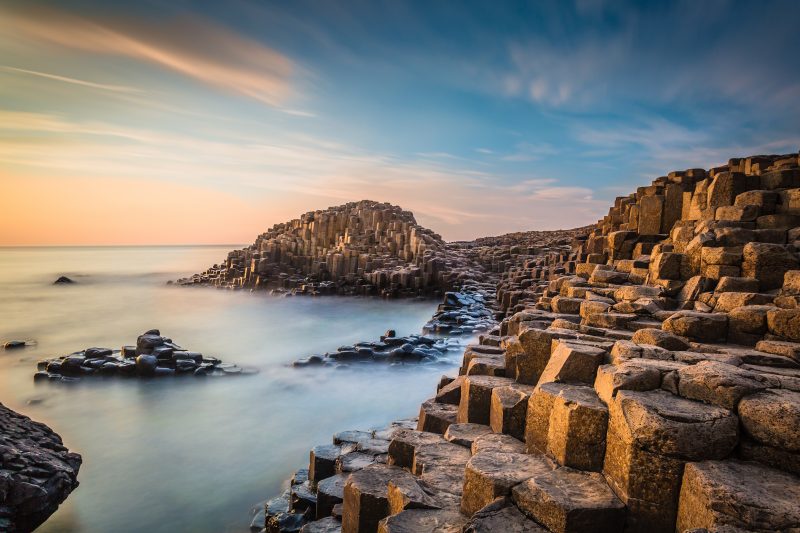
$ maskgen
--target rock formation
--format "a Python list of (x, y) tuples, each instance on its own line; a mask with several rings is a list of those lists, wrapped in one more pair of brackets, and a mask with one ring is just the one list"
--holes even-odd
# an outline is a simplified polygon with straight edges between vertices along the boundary
[(575, 232), (586, 233), (585, 229), (562, 232), (528, 232), (520, 240), (525, 242), (510, 242), (502, 237), (466, 243), (445, 243), (440, 236), (418, 225), (412, 213), (390, 204), (364, 200), (304, 214), (300, 218), (274, 226), (247, 248), (230, 252), (225, 262), (214, 266), (202, 273), (176, 281), (182, 285), (208, 285), (225, 288), (269, 289), (297, 294), (378, 294), (384, 296), (413, 296), (439, 294), (446, 290), (460, 289), (469, 284), (494, 283), (493, 273), (502, 272), (513, 255), (536, 253), (552, 244), (564, 246)]
[(161, 335), (159, 330), (152, 329), (139, 336), (135, 346), (123, 346), (119, 351), (108, 348), (92, 347), (66, 355), (38, 362), (38, 371), (34, 376), (35, 381), (73, 382), (85, 377), (136, 377), (147, 378), (156, 377), (193, 376), (198, 377), (236, 375), (255, 372), (202, 354), (184, 349), (168, 338)]
[(417, 224), (412, 214), (399, 207), (365, 200), (302, 215), (299, 219), (276, 225), (256, 239), (251, 247), (230, 252), (224, 264), (214, 266), (205, 272), (177, 282), (184, 284), (203, 284), (233, 288), (264, 288), (284, 290), (297, 289), (301, 292), (322, 293), (330, 292), (363, 294), (374, 293), (424, 294), (448, 285), (451, 281), (451, 272), (465, 265), (462, 257), (449, 254), (445, 244), (439, 236)]
[(500, 277), (496, 295), (503, 321), (466, 350), (458, 377), (443, 377), (434, 397), (422, 404), (418, 419), (367, 432), (347, 431), (311, 451), (308, 471), (299, 475), (283, 496), (268, 503), (260, 524), (267, 531), (370, 533), (486, 531), (533, 532), (746, 532), (800, 530), (800, 201), (800, 158), (798, 154), (733, 159), (722, 167), (674, 172), (615, 202), (608, 215), (585, 235), (544, 249), (522, 249), (520, 236), (460, 245), (466, 256)]
[(77, 476), (81, 463), (81, 456), (70, 452), (64, 447), (60, 437), (49, 428), (11, 410), (0, 404), (0, 531), (13, 533), (32, 531), (51, 515), (78, 484)]

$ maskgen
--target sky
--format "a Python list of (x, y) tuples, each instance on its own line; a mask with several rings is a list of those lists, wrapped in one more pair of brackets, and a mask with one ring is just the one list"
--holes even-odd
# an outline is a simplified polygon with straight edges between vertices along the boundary
[(719, 165), (734, 156), (796, 152), (800, 146), (800, 1), (711, 1), (635, 2), (596, 0), (518, 2), (284, 1), (0, 1), (0, 245), (248, 243), (267, 228), (310, 211), (361, 199), (392, 202), (414, 212), (419, 223), (440, 233), (446, 240), (462, 240), (520, 230), (578, 227), (600, 219), (616, 196), (627, 194), (672, 170)]

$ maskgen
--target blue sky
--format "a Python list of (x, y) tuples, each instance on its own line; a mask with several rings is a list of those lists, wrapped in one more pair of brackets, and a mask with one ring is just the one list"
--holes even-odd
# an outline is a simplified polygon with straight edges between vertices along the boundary
[[(526, 229), (552, 229), (587, 224), (600, 218), (614, 199), (671, 170), (718, 165), (733, 156), (797, 151), (800, 146), (799, 2), (620, 2), (581, 0), (572, 2), (137, 2), (2, 2), (0, 10), (0, 178), (18, 195), (14, 220), (0, 228), (0, 242), (247, 242), (268, 226), (308, 210), (364, 198), (394, 202), (414, 211), (419, 221), (453, 240)], [(118, 220), (98, 231), (96, 217), (77, 214), (114, 205), (159, 217), (160, 224)], [(70, 236), (55, 236), (31, 222), (61, 213), (70, 218)], [(197, 212), (218, 212), (225, 226)]]

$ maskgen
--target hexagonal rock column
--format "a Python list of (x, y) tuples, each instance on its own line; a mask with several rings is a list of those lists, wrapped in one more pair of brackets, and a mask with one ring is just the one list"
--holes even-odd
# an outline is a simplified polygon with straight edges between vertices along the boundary
[(422, 510), (414, 509), (402, 511), (398, 514), (388, 517), (381, 521), (377, 528), (378, 533), (456, 533), (460, 532), (467, 519), (456, 510)]
[(535, 455), (514, 453), (482, 452), (472, 457), (466, 465), (464, 486), (461, 504), (461, 511), (470, 516), (493, 501), (497, 497), (509, 495), (512, 488), (516, 485), (532, 477), (537, 476), (554, 468), (553, 462), (541, 455)]
[(516, 383), (505, 387), (498, 387), (492, 390), (492, 395), (490, 413), (490, 429), (497, 433), (504, 433), (523, 440), (524, 436), (528, 401), (535, 387), (531, 385), (520, 384)]
[(724, 341), (727, 335), (728, 321), (727, 315), (722, 313), (705, 313), (693, 311), (678, 311), (665, 320), (662, 325), (662, 329), (679, 336), (685, 337), (702, 342), (707, 342)]
[(606, 403), (611, 402), (619, 390), (631, 390), (644, 391), (658, 389), (661, 385), (661, 373), (656, 369), (641, 364), (635, 359), (626, 361), (617, 365), (602, 365), (598, 370), (594, 385), (594, 389), (601, 400)]
[(473, 455), (477, 455), (478, 453), (491, 451), (495, 452), (514, 453), (525, 453), (525, 445), (522, 441), (508, 435), (493, 433), (478, 437), (473, 443), (471, 449)]
[(441, 436), (433, 433), (404, 429), (396, 432), (389, 446), (388, 455), (388, 464), (400, 467), (411, 469), (414, 459), (414, 455), (416, 448), (428, 444), (436, 444), (448, 442)]
[(310, 451), (309, 472), (309, 479), (315, 482), (333, 476), (336, 472), (336, 462), (342, 452), (341, 446), (331, 444), (329, 445), (320, 445), (315, 447)]
[(446, 443), (421, 445), (415, 449), (413, 462), (411, 472), (418, 476), (437, 468), (450, 467), (457, 467), (461, 468), (466, 464), (471, 455), (470, 449), (448, 442), (444, 442)]
[(343, 501), (344, 487), (350, 474), (338, 474), (322, 480), (317, 483), (317, 494), (316, 517), (317, 520), (330, 516), (334, 506)]
[(598, 471), (602, 468), (605, 449), (605, 441), (608, 422), (608, 410), (592, 388), (587, 386), (567, 384), (546, 383), (536, 389), (529, 402), (527, 419), (526, 438), (529, 452), (545, 453), (554, 458), (559, 464), (581, 469)]
[(554, 335), (547, 331), (531, 328), (526, 328), (519, 333), (518, 340), (522, 348), (522, 353), (517, 353), (512, 366), (507, 359), (506, 366), (509, 377), (514, 377), (517, 382), (527, 384), (536, 384), (550, 357)]
[(344, 488), (342, 527), (342, 533), (372, 533), (377, 530), (378, 523), (390, 513), (388, 497), (388, 485), (390, 481), (400, 479), (413, 480), (413, 476), (408, 472), (400, 468), (387, 465), (375, 464), (351, 474)]
[(431, 399), (421, 404), (417, 429), (423, 431), (440, 434), (444, 434), (450, 424), (455, 423), (457, 416), (457, 409), (454, 405), (436, 402), (434, 399)]
[(603, 472), (610, 486), (628, 508), (626, 531), (651, 533), (656, 532), (672, 533), (675, 529), (678, 495), (685, 461), (725, 458), (733, 451), (738, 439), (738, 418), (728, 410), (681, 398), (663, 390), (642, 392), (621, 390), (609, 406), (609, 423)]
[(462, 424), (454, 424), (450, 425), (444, 435), (445, 439), (450, 442), (456, 444), (469, 448), (471, 448), (473, 442), (479, 437), (486, 434), (490, 434), (493, 430), (488, 426), (479, 424), (466, 423)]
[(761, 374), (727, 364), (714, 361), (702, 361), (698, 363), (682, 368), (678, 372), (679, 394), (684, 397), (701, 401), (729, 409), (735, 409), (740, 399), (746, 395), (756, 393), (778, 383)]
[(557, 341), (545, 368), (540, 377), (539, 384), (550, 382), (578, 382), (590, 384), (594, 383), (596, 373), (606, 354), (605, 350), (591, 345), (573, 343), (566, 341)]
[(389, 481), (387, 488), (388, 493), (389, 509), (390, 515), (395, 515), (407, 509), (440, 509), (441, 507), (435, 499), (425, 492), (418, 482), (412, 477), (398, 477)]
[(729, 460), (725, 461), (707, 461), (687, 464), (681, 488), (676, 531), (683, 531), (703, 527), (709, 531), (795, 531), (800, 523), (800, 478), (777, 470), (751, 463)]
[(543, 472), (514, 487), (512, 492), (514, 501), (522, 511), (554, 533), (600, 533), (622, 531), (625, 521), (625, 506), (608, 486), (600, 474), (560, 467), (551, 471)]
[(514, 379), (489, 376), (468, 376), (463, 380), (460, 402), (458, 409), (457, 422), (462, 423), (469, 422), (488, 425), (490, 420), (490, 412), (492, 393), (494, 388), (510, 385), (514, 383)]

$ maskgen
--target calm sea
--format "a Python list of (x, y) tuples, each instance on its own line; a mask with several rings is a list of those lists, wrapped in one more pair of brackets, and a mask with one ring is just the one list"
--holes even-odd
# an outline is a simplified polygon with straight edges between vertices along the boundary
[[(16, 351), (0, 351), (0, 402), (56, 429), (69, 448), (84, 455), (79, 487), (39, 531), (46, 532), (247, 532), (251, 506), (278, 493), (294, 469), (307, 463), (310, 446), (328, 441), (336, 430), (376, 428), (397, 418), (415, 416), (420, 402), (431, 396), (440, 374), (453, 372), (460, 359), (460, 352), (437, 364), (294, 369), (288, 366), (292, 359), (364, 340), (374, 340), (389, 327), (402, 334), (418, 333), (438, 302), (383, 301), (365, 298), (276, 298), (265, 294), (165, 286), (166, 281), (197, 272), (223, 259), (231, 246), (183, 247), (82, 247), (0, 248), (0, 340), (31, 339), (38, 344)], [(93, 346), (112, 347), (135, 343), (136, 335), (155, 327), (184, 347), (259, 370), (255, 376), (147, 380), (86, 379), (76, 384), (32, 383), (37, 360)], [(70, 276), (78, 284), (55, 287), (52, 283), (60, 275)]]

